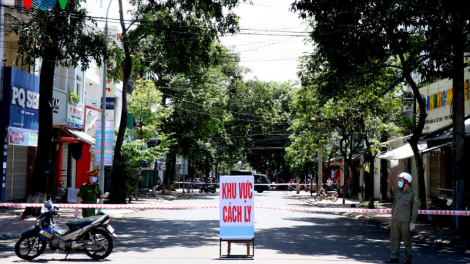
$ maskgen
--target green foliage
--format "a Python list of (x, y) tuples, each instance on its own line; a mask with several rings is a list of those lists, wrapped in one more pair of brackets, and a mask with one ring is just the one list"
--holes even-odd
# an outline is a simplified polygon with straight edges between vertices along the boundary
[[(135, 88), (129, 101), (128, 112), (138, 120), (137, 130), (127, 130), (127, 142), (124, 143), (121, 150), (122, 158), (119, 162), (124, 171), (122, 177), (124, 177), (125, 189), (127, 193), (132, 193), (135, 189), (140, 178), (141, 170), (141, 165), (145, 164), (149, 165), (158, 159), (163, 157), (169, 150), (173, 143), (171, 139), (161, 131), (161, 127), (163, 120), (171, 114), (171, 108), (165, 108), (160, 105), (162, 94), (157, 90), (153, 81), (149, 80), (137, 80)], [(148, 138), (157, 138), (158, 142), (156, 146), (145, 149), (145, 143)], [(131, 136), (141, 138), (133, 141), (130, 140)]]
[(137, 130), (133, 132), (133, 135), (143, 140), (157, 136), (160, 132), (162, 123), (164, 119), (170, 116), (172, 108), (166, 108), (161, 105), (162, 93), (156, 89), (154, 82), (150, 80), (137, 80), (135, 88), (129, 101), (128, 112), (137, 120)]
[(79, 103), (80, 99), (78, 95), (79, 94), (74, 93), (76, 92), (70, 91), (68, 94), (68, 98), (70, 103)]
[[(230, 10), (237, 5), (238, 1), (208, 1), (202, 0), (178, 1), (152, 1), (133, 0), (130, 2), (135, 8), (132, 13), (131, 25), (127, 26), (121, 11), (121, 34), (122, 52), (116, 47), (111, 62), (113, 69), (111, 75), (113, 79), (123, 78), (123, 93), (131, 92), (132, 88), (131, 82), (133, 78), (149, 74), (157, 86), (171, 86), (170, 81), (177, 78), (187, 87), (197, 88), (196, 83), (200, 84), (205, 82), (194, 82), (194, 78), (198, 76), (197, 72), (203, 66), (208, 67), (220, 59), (212, 59), (213, 49), (219, 35), (226, 34), (232, 34), (238, 31), (238, 17)], [(109, 198), (116, 202), (123, 202), (125, 197), (119, 190), (120, 170), (113, 170), (113, 181), (110, 187), (118, 194)], [(121, 158), (121, 148), (125, 132), (124, 122), (122, 122), (118, 134), (115, 155), (116, 164)], [(183, 129), (164, 125), (162, 130), (166, 132), (180, 134)], [(123, 104), (121, 120), (125, 121), (127, 117), (127, 111), (126, 96), (123, 96)], [(180, 152), (178, 146), (171, 149), (168, 154), (172, 156)], [(167, 107), (167, 96), (163, 96), (161, 106)], [(171, 104), (180, 104), (179, 99), (171, 97)], [(176, 118), (179, 114), (177, 107), (172, 116)], [(210, 127), (218, 122), (209, 122)], [(181, 75), (188, 79), (180, 79)], [(122, 0), (119, 1), (122, 7)], [(172, 172), (171, 167), (168, 173)], [(165, 177), (166, 181), (170, 177)]]
[(145, 141), (139, 140), (129, 141), (123, 144), (122, 151), (123, 158), (118, 165), (122, 168), (124, 174), (122, 175), (125, 180), (123, 185), (127, 194), (134, 192), (138, 182), (141, 178), (141, 174), (142, 170), (141, 165), (149, 165), (154, 162), (158, 159), (163, 157), (168, 150), (171, 143), (167, 138), (160, 136), (158, 141), (160, 142), (157, 146), (145, 149), (144, 150)]
[(66, 11), (62, 11), (58, 4), (50, 10), (46, 11), (32, 7), (28, 20), (22, 20), (17, 17), (17, 22), (11, 25), (12, 31), (18, 35), (18, 56), (16, 61), (19, 61), (23, 56), (25, 64), (34, 64), (34, 59), (41, 58), (51, 60), (65, 67), (79, 67), (83, 70), (87, 69), (90, 63), (94, 61), (99, 65), (103, 56), (104, 39), (102, 33), (95, 31), (93, 27), (88, 27), (87, 24), (96, 26), (96, 22), (87, 16), (87, 10), (81, 4), (84, 0), (69, 0), (65, 10)]

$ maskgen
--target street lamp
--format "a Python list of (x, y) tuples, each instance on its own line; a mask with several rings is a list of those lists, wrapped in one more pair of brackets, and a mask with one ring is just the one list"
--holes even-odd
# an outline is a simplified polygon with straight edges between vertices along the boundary
[[(102, 90), (102, 99), (101, 132), (101, 145), (100, 168), (100, 174), (99, 181), (101, 192), (104, 193), (104, 160), (105, 138), (105, 119), (106, 113), (105, 115), (106, 109), (106, 93), (107, 71), (107, 59), (104, 55), (103, 62), (103, 67)], [(107, 52), (108, 44), (108, 14), (109, 10), (112, 0), (108, 4), (106, 15), (105, 30), (105, 47)], [(100, 203), (102, 204), (104, 200), (100, 199)]]

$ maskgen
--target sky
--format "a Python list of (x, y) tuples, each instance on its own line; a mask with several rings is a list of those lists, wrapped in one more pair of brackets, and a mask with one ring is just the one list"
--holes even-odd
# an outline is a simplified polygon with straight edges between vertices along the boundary
[(311, 44), (305, 44), (305, 39), (308, 35), (306, 32), (307, 27), (298, 16), (298, 15), (289, 10), (292, 0), (252, 0), (253, 4), (243, 3), (233, 11), (241, 18), (239, 20), (241, 32), (234, 36), (220, 38), (225, 46), (230, 47), (241, 56), (241, 65), (249, 68), (253, 71), (246, 76), (250, 79), (256, 78), (262, 81), (276, 81), (281, 82), (291, 80), (297, 80), (298, 62), (297, 58), (312, 50)]
[[(298, 80), (297, 76), (298, 66), (298, 58), (303, 55), (312, 51), (312, 44), (305, 44), (305, 38), (309, 36), (306, 31), (307, 27), (298, 16), (298, 15), (289, 10), (293, 0), (251, 0), (252, 4), (242, 2), (234, 11), (240, 18), (239, 23), (241, 31), (237, 35), (222, 37), (220, 40), (222, 44), (230, 48), (235, 52), (240, 54), (241, 58), (240, 65), (251, 69), (247, 76), (247, 80), (256, 78), (262, 81), (273, 81), (282, 82), (292, 80)], [(119, 6), (117, 0), (113, 0), (110, 6), (109, 18), (119, 18)], [(125, 0), (124, 9), (129, 9), (132, 7)], [(131, 19), (130, 15), (126, 14), (126, 19)], [(105, 1), (105, 7), (108, 6), (109, 1)], [(111, 22), (110, 24), (119, 25)]]

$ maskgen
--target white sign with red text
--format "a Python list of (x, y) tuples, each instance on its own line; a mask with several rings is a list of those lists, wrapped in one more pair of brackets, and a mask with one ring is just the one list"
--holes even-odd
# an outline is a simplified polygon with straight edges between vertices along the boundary
[(220, 231), (220, 238), (227, 239), (252, 239), (254, 236), (254, 176), (221, 176), (220, 179)]

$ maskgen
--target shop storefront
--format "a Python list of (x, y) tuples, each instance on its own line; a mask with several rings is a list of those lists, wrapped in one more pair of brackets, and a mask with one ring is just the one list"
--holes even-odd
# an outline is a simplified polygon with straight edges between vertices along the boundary
[(2, 177), (0, 193), (0, 200), (4, 200), (21, 199), (26, 197), (28, 186), (32, 173), (35, 156), (34, 154), (38, 143), (39, 109), (39, 77), (11, 67), (4, 67), (4, 80), (2, 96), (0, 98), (0, 107), (2, 114), (0, 117), (1, 135), (4, 140), (2, 155), (3, 159), (2, 168)]

